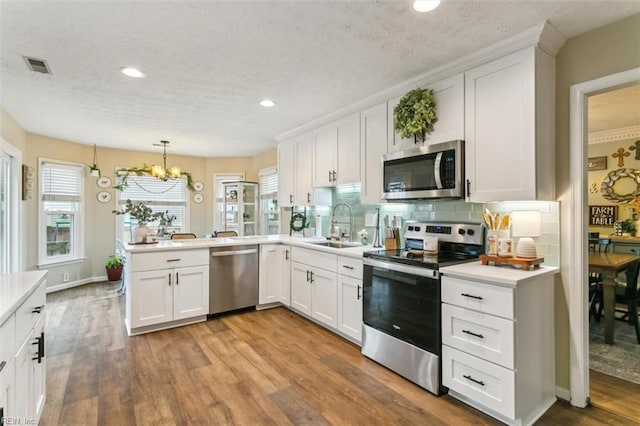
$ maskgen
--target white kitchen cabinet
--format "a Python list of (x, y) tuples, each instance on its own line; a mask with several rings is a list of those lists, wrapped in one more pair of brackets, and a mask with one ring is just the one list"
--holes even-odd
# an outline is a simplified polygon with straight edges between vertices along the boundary
[(554, 149), (554, 59), (536, 47), (530, 47), (471, 69), (465, 73), (465, 158), (468, 201), (479, 202), (517, 200), (553, 200), (555, 196)]
[[(46, 320), (45, 304), (46, 300), (46, 281), (42, 275), (42, 280), (36, 289), (18, 309), (9, 321), (16, 326), (13, 341), (2, 340), (2, 346), (11, 348), (14, 352), (10, 361), (4, 365), (0, 374), (1, 378), (0, 399), (2, 414), (5, 418), (33, 419), (36, 425), (39, 421), (45, 401), (46, 389), (46, 366), (44, 333)], [(2, 336), (5, 337), (4, 324)]]
[(285, 141), (280, 142), (277, 147), (278, 165), (278, 203), (279, 207), (289, 207), (294, 206), (294, 195), (296, 188), (296, 170), (295, 166), (296, 162), (296, 139), (290, 139)]
[(360, 121), (359, 114), (354, 114), (312, 131), (313, 178), (312, 182), (314, 187), (331, 187), (339, 184), (356, 183), (361, 181), (359, 160), (360, 150)]
[[(433, 90), (434, 99), (438, 119), (434, 126), (434, 131), (427, 136), (426, 144), (431, 144), (464, 139), (465, 133), (465, 111), (464, 74), (460, 73), (435, 82), (422, 85), (422, 87)], [(414, 138), (403, 139), (395, 130), (394, 109), (404, 95), (388, 100), (388, 152), (408, 149), (416, 145)]]
[(387, 152), (388, 125), (387, 114), (387, 103), (385, 102), (361, 112), (360, 117), (361, 139), (360, 147), (361, 151), (360, 157), (361, 161), (361, 191), (360, 200), (361, 204), (378, 204), (384, 201), (381, 198), (383, 191), (382, 156)]
[(290, 250), (289, 246), (277, 244), (268, 244), (260, 246), (259, 302), (262, 305), (275, 303), (279, 302), (288, 306), (290, 305)]
[(446, 267), (442, 269), (442, 335), (443, 351), (442, 374), (443, 385), (449, 388), (449, 394), (508, 424), (517, 425), (531, 425), (555, 402), (554, 346), (553, 332), (554, 322), (553, 275), (547, 271), (510, 271), (501, 274), (485, 266), (478, 265), (466, 266), (468, 273), (464, 271), (465, 265), (456, 265), (454, 273)]
[(291, 307), (324, 325), (337, 329), (337, 256), (332, 254), (298, 247), (292, 247), (291, 280)]
[(338, 263), (338, 330), (349, 339), (360, 345), (362, 340), (362, 310), (363, 312), (362, 289), (363, 263), (362, 259), (356, 259), (339, 255)]
[(206, 320), (209, 309), (209, 260), (208, 249), (196, 249), (159, 252), (129, 253), (125, 278), (128, 283), (126, 297), (126, 320), (127, 330), (130, 335)]
[(311, 131), (282, 142), (278, 144), (278, 164), (279, 180), (278, 203), (280, 207), (327, 205), (331, 205), (331, 191), (326, 188), (313, 188), (312, 170), (313, 166), (313, 148)]

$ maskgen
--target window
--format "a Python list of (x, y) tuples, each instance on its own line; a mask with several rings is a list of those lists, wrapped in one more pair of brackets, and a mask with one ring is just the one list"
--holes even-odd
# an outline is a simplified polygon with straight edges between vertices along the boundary
[(214, 174), (214, 187), (215, 189), (214, 198), (215, 196), (213, 230), (216, 231), (225, 230), (224, 220), (223, 216), (224, 212), (224, 201), (223, 194), (224, 196), (223, 184), (227, 182), (241, 181), (244, 180), (244, 173), (237, 173), (233, 174)]
[(76, 260), (84, 257), (83, 206), (84, 208), (83, 189), (84, 165), (40, 159), (40, 191), (39, 262), (40, 266)]
[(261, 233), (265, 235), (280, 234), (280, 228), (279, 211), (277, 202), (278, 194), (278, 174), (277, 167), (270, 168), (259, 170), (260, 208), (263, 216)]
[[(167, 233), (178, 232), (185, 232), (189, 230), (188, 191), (186, 184), (186, 176), (178, 179), (171, 179), (164, 181), (152, 176), (127, 176), (127, 185), (122, 192), (118, 190), (117, 209), (122, 210), (127, 199), (137, 202), (143, 202), (155, 212), (168, 212), (168, 216), (175, 216), (175, 218), (167, 228)], [(132, 228), (137, 225), (136, 221), (127, 215), (118, 215), (116, 230), (119, 239), (123, 241), (131, 241)], [(150, 229), (157, 229), (160, 220), (146, 224)]]
[(0, 274), (13, 272), (17, 272), (21, 270), (21, 246), (20, 237), (22, 234), (21, 229), (20, 210), (20, 181), (21, 177), (20, 172), (21, 152), (17, 149), (5, 141), (1, 139), (0, 160)]

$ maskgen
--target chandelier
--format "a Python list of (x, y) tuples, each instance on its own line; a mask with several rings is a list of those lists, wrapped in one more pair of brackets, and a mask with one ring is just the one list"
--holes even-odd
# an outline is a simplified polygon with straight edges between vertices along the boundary
[(163, 146), (163, 165), (151, 165), (151, 174), (157, 178), (165, 181), (169, 179), (173, 179), (181, 177), (181, 171), (179, 167), (172, 166), (174, 167), (167, 168), (167, 162), (166, 160), (167, 156), (166, 151), (167, 145), (171, 142), (164, 140), (159, 141), (163, 145), (155, 144), (153, 146)]

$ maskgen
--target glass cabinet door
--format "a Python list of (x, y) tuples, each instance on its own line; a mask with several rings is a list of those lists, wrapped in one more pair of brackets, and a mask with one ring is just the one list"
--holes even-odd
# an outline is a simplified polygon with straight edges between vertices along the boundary
[(223, 184), (224, 188), (225, 200), (224, 208), (225, 214), (225, 231), (235, 231), (241, 236), (256, 235), (258, 231), (259, 217), (258, 188), (258, 184), (254, 182), (237, 181)]

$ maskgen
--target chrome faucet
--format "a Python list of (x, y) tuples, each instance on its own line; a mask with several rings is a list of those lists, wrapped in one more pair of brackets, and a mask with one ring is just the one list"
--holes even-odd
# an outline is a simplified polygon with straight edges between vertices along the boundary
[[(346, 203), (337, 203), (334, 207), (332, 213), (331, 223), (330, 238), (350, 241), (353, 233), (353, 216), (351, 207)], [(343, 206), (347, 208), (349, 213), (349, 221), (348, 223), (349, 227), (349, 231), (348, 233), (344, 231), (340, 234), (338, 224), (347, 224), (347, 222), (340, 222), (335, 220), (335, 213), (338, 207)]]

